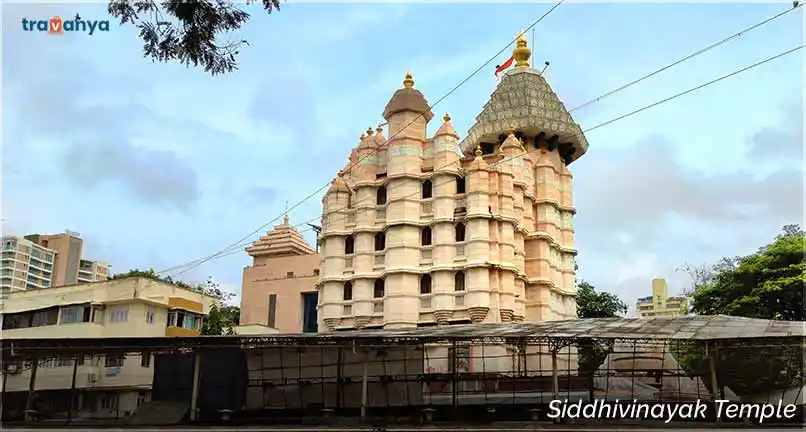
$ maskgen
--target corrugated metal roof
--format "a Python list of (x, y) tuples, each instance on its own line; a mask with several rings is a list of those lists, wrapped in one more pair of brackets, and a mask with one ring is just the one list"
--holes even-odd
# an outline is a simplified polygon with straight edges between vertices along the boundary
[(718, 315), (713, 316), (691, 316), (671, 318), (664, 317), (642, 318), (597, 318), (541, 322), (536, 323), (476, 324), (442, 326), (412, 329), (397, 329), (344, 331), (319, 335), (328, 337), (435, 338), (457, 339), (466, 338), (541, 338), (592, 338), (615, 339), (669, 339), (702, 340), (777, 337), (804, 337), (805, 322), (775, 321)]

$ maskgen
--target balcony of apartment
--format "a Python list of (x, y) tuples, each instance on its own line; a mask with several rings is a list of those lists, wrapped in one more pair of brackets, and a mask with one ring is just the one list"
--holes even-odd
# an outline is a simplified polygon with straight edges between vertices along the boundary
[(172, 337), (181, 337), (198, 336), (200, 335), (203, 322), (203, 315), (200, 313), (196, 313), (184, 310), (173, 309), (169, 312), (166, 327), (165, 336)]
[(102, 321), (103, 317), (99, 310), (99, 306), (86, 305), (56, 306), (38, 310), (13, 313), (2, 313), (2, 323), (3, 337), (10, 339), (45, 338), (86, 338), (101, 337), (103, 333)]

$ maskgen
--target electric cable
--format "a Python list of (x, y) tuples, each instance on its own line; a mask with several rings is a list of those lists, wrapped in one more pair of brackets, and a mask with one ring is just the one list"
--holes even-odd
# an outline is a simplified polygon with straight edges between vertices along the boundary
[[(196, 264), (201, 264), (231, 250), (272, 224), (289, 212), (295, 209), (307, 201), (320, 193), (324, 189), (329, 187), (331, 182), (328, 182), (323, 185), (286, 210), (286, 211), (262, 225), (242, 238), (238, 240), (221, 250), (211, 255), (194, 260), (190, 262), (157, 272), (157, 274), (167, 273), (182, 268)], [(435, 102), (428, 107), (428, 111), (430, 111), (445, 99), (451, 95), (496, 59), (514, 43), (519, 39), (517, 37), (509, 42), (491, 58), (475, 69), (472, 73)], [(416, 121), (423, 117), (425, 113), (421, 113), (405, 125), (401, 129), (391, 136), (381, 145), (352, 164), (347, 167), (344, 171), (349, 171), (364, 159), (373, 155)], [(559, 0), (556, 4), (526, 28), (523, 32), (524, 33), (530, 30), (538, 24), (562, 4), (566, 0)]]
[(630, 82), (582, 104), (570, 110), (569, 114), (593, 104), (643, 81), (669, 69), (677, 65), (681, 64), (734, 39), (738, 38), (751, 31), (777, 19), (795, 10), (803, 5), (801, 2), (784, 11), (729, 36), (721, 40), (711, 44), (680, 59), (663, 67)]
[[(770, 57), (712, 80), (639, 108), (589, 128), (583, 130), (583, 133), (587, 133), (637, 114), (683, 96), (694, 92), (750, 70), (798, 51), (805, 47), (801, 45)], [(521, 154), (508, 157), (489, 165), (492, 168), (506, 162), (525, 156), (539, 150), (532, 150)], [(246, 246), (252, 242), (248, 242), (233, 250), (226, 252), (219, 257), (228, 256), (241, 251), (241, 248)], [(182, 274), (204, 263), (201, 262), (196, 265), (181, 271), (172, 277)], [(304, 225), (321, 218), (321, 216), (317, 216), (296, 226)], [(419, 195), (422, 191), (418, 191), (402, 198), (410, 198)], [(453, 164), (453, 163), (441, 166), (435, 169), (439, 169)], [(340, 211), (347, 210), (347, 207), (335, 210)], [(302, 233), (308, 231), (310, 228), (299, 232)], [(439, 186), (441, 186), (449, 183), (447, 181)], [(323, 231), (326, 227), (322, 227)]]
[[(587, 133), (637, 114), (662, 104), (702, 89), (775, 60), (795, 52), (805, 47), (803, 46), (798, 46), (727, 74), (699, 85), (634, 110), (589, 128), (583, 130), (583, 133)], [(521, 154), (508, 157), (488, 165), (492, 168), (506, 162), (525, 156), (539, 150), (532, 150)], [(321, 218), (321, 216), (318, 216), (295, 226), (301, 226)], [(421, 190), (403, 197), (404, 199), (414, 197), (420, 194)], [(228, 252), (224, 257), (241, 251), (240, 248)], [(348, 206), (334, 211), (341, 211), (349, 209)], [(437, 169), (443, 168), (454, 163), (439, 166)], [(300, 231), (301, 234), (312, 229), (310, 228)], [(448, 184), (448, 181), (439, 185), (440, 186)], [(248, 242), (242, 246), (248, 245)]]

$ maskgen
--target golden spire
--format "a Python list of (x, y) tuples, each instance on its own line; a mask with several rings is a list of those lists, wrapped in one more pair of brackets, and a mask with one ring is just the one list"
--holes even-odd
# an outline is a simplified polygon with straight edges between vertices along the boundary
[(444, 122), (446, 123), (450, 121), (451, 119), (450, 115), (447, 113), (445, 113), (445, 115), (443, 117)]
[(481, 148), (480, 145), (478, 145), (475, 150), (475, 156), (478, 158), (482, 157), (483, 153)]
[(524, 31), (521, 31), (518, 36), (516, 43), (516, 47), (513, 51), (512, 55), (516, 62), (515, 67), (529, 67), (529, 60), (531, 56), (531, 51), (528, 47), (527, 40)]
[(413, 88), (414, 84), (414, 81), (412, 76), (411, 71), (407, 71), (405, 78), (403, 82), (405, 89), (409, 89)]
[(370, 127), (369, 126), (366, 132), (367, 137), (368, 136), (372, 136), (374, 132), (372, 128)]

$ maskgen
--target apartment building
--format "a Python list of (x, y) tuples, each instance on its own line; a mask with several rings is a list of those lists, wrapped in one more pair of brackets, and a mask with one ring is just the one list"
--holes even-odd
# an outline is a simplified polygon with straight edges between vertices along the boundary
[(641, 317), (653, 317), (657, 316), (670, 317), (684, 316), (688, 314), (689, 307), (686, 297), (668, 297), (668, 285), (665, 279), (657, 278), (652, 280), (652, 296), (638, 298), (636, 304), (636, 313)]
[[(145, 278), (127, 278), (60, 287), (44, 290), (14, 291), (6, 294), (0, 306), (0, 321), (3, 337), (9, 339), (46, 338), (101, 338), (124, 337), (191, 336), (200, 334), (201, 326), (215, 299), (201, 293)], [(35, 366), (29, 361), (22, 362), (4, 359), (2, 371), (3, 413), (8, 418), (18, 415), (24, 410), (30, 384), (33, 379), (37, 397), (34, 410), (53, 413), (66, 412), (69, 407), (73, 372), (76, 376), (73, 406), (85, 417), (124, 417), (131, 414), (143, 402), (149, 400), (153, 377), (153, 359), (150, 353), (137, 356), (84, 356), (77, 358), (41, 358)]]
[(0, 292), (10, 292), (101, 281), (109, 278), (109, 265), (103, 262), (82, 259), (83, 241), (78, 233), (70, 231), (64, 233), (51, 235), (35, 234), (23, 236), (6, 236), (2, 238), (2, 255), (0, 259)]
[(319, 256), (298, 231), (290, 224), (287, 214), (282, 223), (248, 247), (246, 251), (253, 259), (252, 264), (244, 269), (241, 302), (241, 310), (239, 331), (243, 334), (282, 332), (290, 333), (309, 332), (318, 332), (317, 313), (318, 295), (316, 287), (319, 276)]

